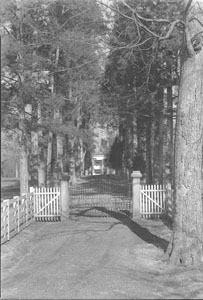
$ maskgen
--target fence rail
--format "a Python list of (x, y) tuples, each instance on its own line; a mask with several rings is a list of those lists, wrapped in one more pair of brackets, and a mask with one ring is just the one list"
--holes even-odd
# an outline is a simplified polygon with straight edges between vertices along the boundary
[(141, 185), (140, 194), (140, 212), (142, 217), (145, 218), (160, 218), (166, 211), (166, 194), (168, 189), (163, 185)]
[(28, 193), (30, 194), (25, 194), (21, 196), (17, 196), (12, 199), (7, 199), (2, 202), (1, 203), (1, 244), (2, 244), (9, 240), (27, 226), (34, 220), (34, 204), (33, 193)]
[(60, 200), (60, 196), (61, 190), (60, 192), (60, 187), (43, 187), (41, 188), (32, 188), (32, 192), (34, 193), (34, 212), (35, 220), (38, 221), (56, 221), (60, 220), (61, 214)]

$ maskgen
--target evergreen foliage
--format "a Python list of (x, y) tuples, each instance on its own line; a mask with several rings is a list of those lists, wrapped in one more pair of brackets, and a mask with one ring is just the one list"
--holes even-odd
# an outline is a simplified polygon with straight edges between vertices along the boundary
[[(33, 1), (20, 1), (10, 0), (4, 3), (1, 12), (2, 19), (1, 24), (3, 49), (2, 54), (2, 128), (8, 131), (13, 130), (18, 133), (19, 141), (25, 149), (27, 159), (30, 163), (30, 169), (38, 169), (41, 162), (46, 163), (47, 155), (50, 150), (49, 142), (56, 144), (56, 139), (61, 139), (62, 144), (70, 146), (64, 149), (61, 160), (69, 160), (70, 152), (76, 157), (82, 146), (83, 151), (91, 150), (93, 140), (90, 125), (97, 114), (97, 88), (100, 69), (98, 55), (100, 48), (98, 41), (100, 36), (104, 34), (106, 29), (99, 7), (95, 1), (77, 1), (73, 0), (67, 1), (62, 0), (50, 2), (45, 0)], [(58, 155), (59, 148), (51, 147), (55, 149), (51, 154), (51, 171), (55, 168), (56, 161), (53, 156)], [(33, 145), (32, 135), (36, 140), (37, 145)], [(53, 133), (53, 142), (48, 138)], [(33, 147), (38, 149), (34, 152)], [(71, 141), (65, 143), (66, 139)]]
[[(171, 166), (169, 166), (169, 159), (172, 154), (164, 147), (163, 143), (169, 144), (168, 131), (166, 121), (174, 113), (173, 109), (174, 105), (170, 108), (167, 107), (166, 89), (177, 85), (179, 78), (179, 72), (177, 64), (180, 50), (182, 27), (175, 29), (169, 40), (159, 40), (151, 34), (150, 29), (158, 35), (164, 35), (168, 29), (168, 24), (164, 23), (149, 22), (143, 21), (143, 26), (137, 25), (133, 18), (135, 18), (133, 11), (136, 7), (142, 17), (150, 19), (166, 18), (171, 22), (176, 18), (182, 14), (182, 6), (177, 2), (170, 5), (166, 2), (161, 1), (155, 4), (150, 1), (126, 1), (124, 5), (121, 0), (113, 8), (115, 15), (115, 20), (109, 40), (109, 44), (110, 52), (106, 63), (105, 72), (101, 84), (102, 95), (100, 99), (101, 106), (106, 114), (106, 119), (112, 124), (119, 129), (120, 134), (120, 138), (123, 142), (123, 165), (131, 172), (133, 168), (133, 161), (136, 156), (141, 153), (145, 159), (146, 165), (146, 176), (147, 182), (154, 182), (166, 179), (168, 175), (163, 173), (163, 160), (170, 169), (170, 174), (172, 173)], [(162, 149), (160, 149), (160, 143), (162, 143)]]

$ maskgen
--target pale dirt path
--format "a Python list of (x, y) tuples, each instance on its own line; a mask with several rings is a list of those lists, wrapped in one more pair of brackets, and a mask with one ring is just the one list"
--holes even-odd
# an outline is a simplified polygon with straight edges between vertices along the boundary
[[(159, 246), (164, 246), (169, 236), (169, 230), (159, 221), (138, 221), (134, 223), (128, 219), (110, 218), (87, 218), (86, 217), (55, 223), (34, 223), (9, 242), (4, 244), (1, 249), (2, 261), (2, 298), (35, 299), (162, 299), (201, 299), (203, 295), (203, 282), (202, 269), (180, 269), (170, 268), (159, 260), (164, 250)], [(147, 226), (154, 235), (147, 231)], [(157, 238), (155, 234), (163, 239)]]
[[(120, 224), (118, 220), (102, 218), (98, 219), (91, 218), (91, 219), (84, 218), (80, 221), (70, 221), (58, 223), (36, 223), (30, 226), (30, 230), (35, 232), (31, 239), (31, 247), (25, 257), (17, 264), (15, 268), (11, 268), (9, 274), (3, 274), (2, 287), (2, 296), (12, 298), (36, 299), (49, 298), (77, 299), (114, 298), (140, 298), (140, 296), (150, 296), (150, 291), (145, 290), (140, 278), (136, 279), (135, 272), (135, 260), (133, 248), (137, 242), (142, 243), (127, 227)], [(4, 244), (2, 248), (2, 253), (9, 244)], [(13, 238), (9, 243), (15, 242)]]

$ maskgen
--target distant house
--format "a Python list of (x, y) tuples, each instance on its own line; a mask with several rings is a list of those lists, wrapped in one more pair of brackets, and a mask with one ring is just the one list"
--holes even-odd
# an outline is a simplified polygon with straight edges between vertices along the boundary
[(107, 172), (108, 173), (109, 171), (106, 165), (106, 158), (107, 158), (110, 151), (112, 145), (116, 136), (117, 132), (115, 129), (110, 128), (106, 126), (102, 126), (98, 124), (97, 123), (93, 130), (94, 134), (94, 150), (92, 154), (92, 175), (96, 175), (103, 174)]
[(105, 161), (105, 157), (104, 154), (96, 154), (92, 156), (92, 175), (101, 175), (105, 173), (106, 173)]

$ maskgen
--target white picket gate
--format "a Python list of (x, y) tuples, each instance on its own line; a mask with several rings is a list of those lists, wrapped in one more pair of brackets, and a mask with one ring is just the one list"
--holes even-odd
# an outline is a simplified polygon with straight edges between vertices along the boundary
[(44, 187), (40, 188), (31, 188), (31, 190), (34, 195), (34, 216), (36, 221), (59, 221), (61, 217), (60, 196), (60, 187)]
[(160, 218), (165, 212), (166, 191), (167, 192), (165, 185), (141, 185), (140, 192), (140, 211), (141, 217), (146, 218)]

